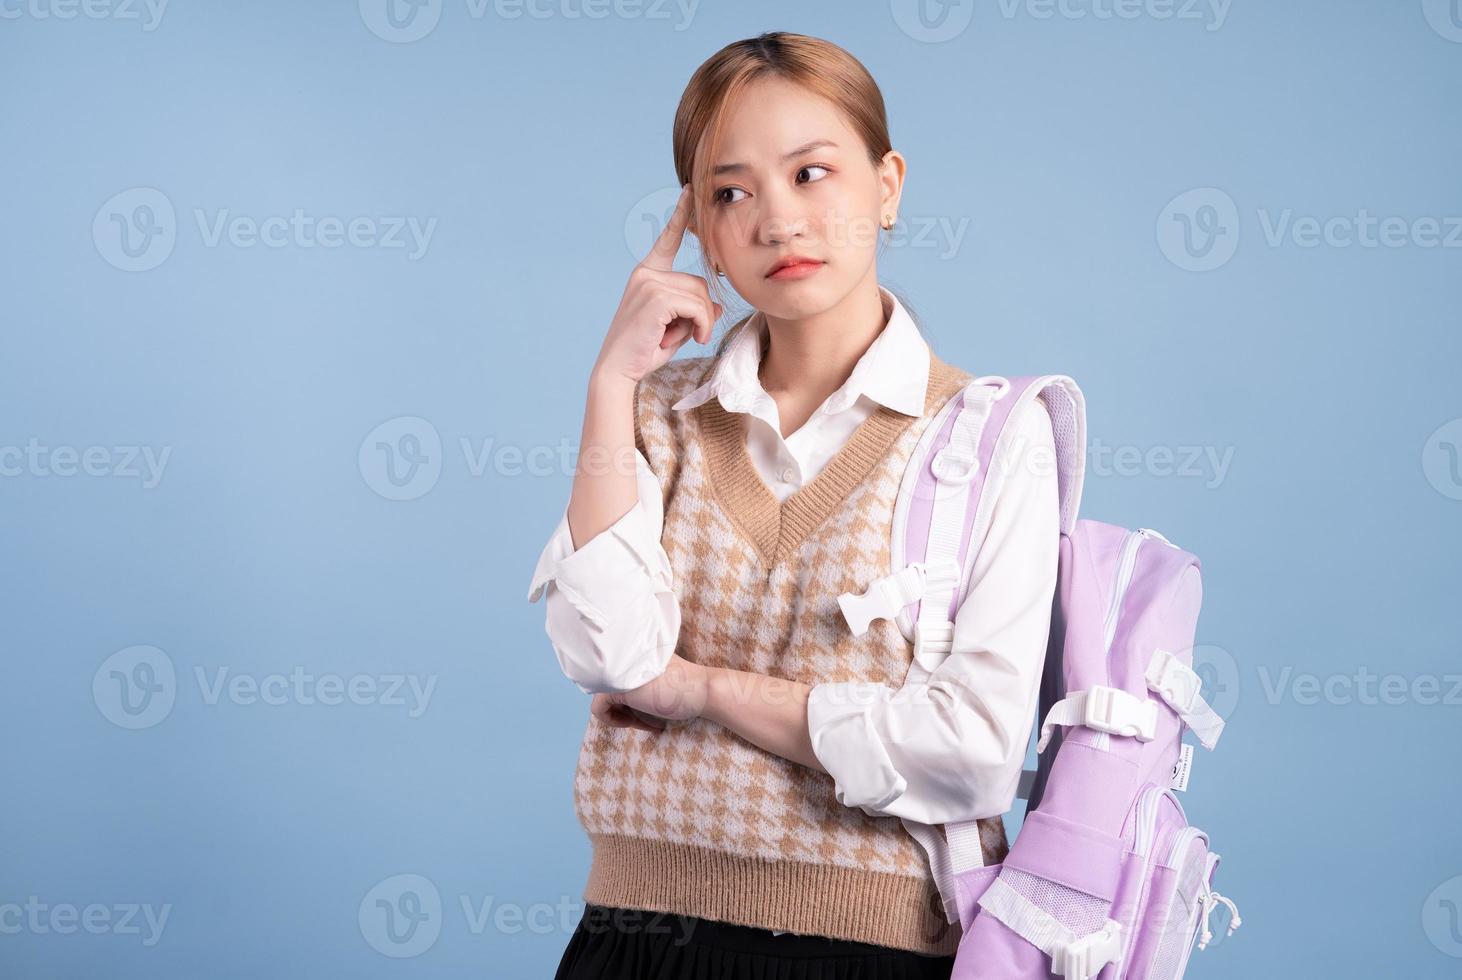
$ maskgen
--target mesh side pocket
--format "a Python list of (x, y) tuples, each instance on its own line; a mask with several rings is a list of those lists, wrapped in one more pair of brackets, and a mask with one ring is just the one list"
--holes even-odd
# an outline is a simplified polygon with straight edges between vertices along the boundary
[(1188, 848), (1178, 874), (1176, 885), (1157, 925), (1161, 930), (1152, 964), (1146, 975), (1146, 980), (1178, 980), (1184, 973), (1197, 933), (1201, 912), (1200, 897), (1204, 890), (1203, 879), (1208, 848), (1198, 843)]
[(1101, 929), (1106, 921), (1110, 906), (1109, 902), (1081, 891), (1067, 887), (1018, 869), (1008, 867), (1001, 873), (1001, 879), (1030, 902), (1046, 912), (1079, 937)]

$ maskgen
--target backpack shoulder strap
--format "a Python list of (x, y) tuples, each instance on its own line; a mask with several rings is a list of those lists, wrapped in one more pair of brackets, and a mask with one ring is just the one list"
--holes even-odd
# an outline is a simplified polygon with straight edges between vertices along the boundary
[(894, 618), (905, 638), (914, 643), (916, 660), (930, 670), (949, 652), (956, 610), (969, 591), (975, 557), (1005, 473), (1020, 460), (1016, 427), (1008, 424), (1030, 401), (1041, 397), (1051, 417), (1056, 442), (1062, 533), (1074, 527), (1082, 489), (1085, 454), (1084, 398), (1074, 380), (1064, 375), (1002, 377), (986, 375), (972, 379), (958, 394), (950, 398), (924, 431), (909, 460), (894, 507), (891, 542), (891, 573), (871, 583), (863, 594), (845, 593), (837, 600), (854, 634), (861, 635), (874, 618)]

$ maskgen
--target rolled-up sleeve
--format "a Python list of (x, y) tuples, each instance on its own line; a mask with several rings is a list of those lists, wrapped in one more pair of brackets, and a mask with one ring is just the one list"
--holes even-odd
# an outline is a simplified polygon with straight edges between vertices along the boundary
[(808, 728), (815, 756), (834, 778), (836, 799), (874, 816), (897, 816), (931, 825), (1001, 815), (1013, 805), (1030, 736), (1047, 645), (1058, 564), (1060, 521), (1054, 442), (1049, 414), (1040, 399), (1030, 402), (1019, 421), (1020, 447), (994, 502), (988, 529), (975, 558), (969, 591), (956, 611), (951, 652), (930, 671), (915, 661), (901, 688), (866, 682), (823, 683), (812, 688), (808, 704)]
[(638, 501), (620, 519), (574, 550), (566, 509), (536, 563), (527, 597), (530, 602), (546, 597), (545, 629), (563, 673), (585, 693), (626, 691), (644, 685), (663, 673), (676, 646), (681, 619), (669, 558), (660, 542), (663, 524), (662, 488), (642, 453), (635, 451)]

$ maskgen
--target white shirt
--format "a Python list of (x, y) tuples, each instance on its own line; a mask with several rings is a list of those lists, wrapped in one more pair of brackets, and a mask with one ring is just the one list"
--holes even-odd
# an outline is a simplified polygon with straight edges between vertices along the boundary
[[(1057, 569), (1059, 508), (1050, 417), (1038, 399), (1015, 423), (1038, 465), (1012, 466), (993, 508), (987, 535), (976, 556), (969, 591), (956, 613), (952, 652), (931, 674), (915, 665), (900, 690), (867, 681), (814, 685), (808, 701), (808, 729), (814, 753), (833, 778), (838, 801), (870, 813), (935, 824), (1003, 814), (1013, 803), (1029, 739), (1047, 640)], [(528, 599), (547, 595), (545, 628), (563, 672), (585, 692), (630, 690), (660, 676), (674, 651), (681, 621), (669, 559), (660, 543), (663, 517), (661, 488), (643, 455), (636, 450), (638, 503), (616, 522), (574, 551), (565, 511), (535, 566)], [(766, 322), (759, 314), (748, 322), (705, 383), (675, 403), (671, 410), (687, 410), (715, 396), (728, 411), (748, 413), (747, 449), (764, 481), (780, 501), (814, 478), (878, 403), (917, 417), (924, 411), (930, 353), (917, 327), (893, 293), (880, 289), (891, 316), (842, 386), (790, 438), (782, 438), (775, 402), (757, 379)]]

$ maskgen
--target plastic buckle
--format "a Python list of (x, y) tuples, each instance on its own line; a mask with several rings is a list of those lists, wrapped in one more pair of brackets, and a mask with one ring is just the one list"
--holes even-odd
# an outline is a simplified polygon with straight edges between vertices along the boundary
[(915, 566), (907, 566), (900, 572), (875, 580), (860, 594), (846, 592), (839, 595), (837, 601), (845, 619), (854, 635), (860, 636), (866, 633), (873, 619), (892, 618), (909, 602), (920, 597), (922, 589), (908, 584), (905, 573)]
[(1089, 980), (1094, 977), (1109, 963), (1117, 959), (1121, 952), (1121, 924), (1109, 918), (1102, 928), (1056, 949), (1052, 957), (1052, 971), (1069, 980)]
[(1142, 741), (1150, 741), (1155, 737), (1157, 722), (1157, 702), (1150, 699), (1140, 700), (1121, 689), (1097, 685), (1088, 689), (1083, 712), (1083, 726), (1119, 736), (1133, 736)]
[(1146, 678), (1149, 688), (1160, 695), (1180, 716), (1192, 713), (1200, 695), (1201, 678), (1171, 652), (1158, 650), (1146, 673)]

